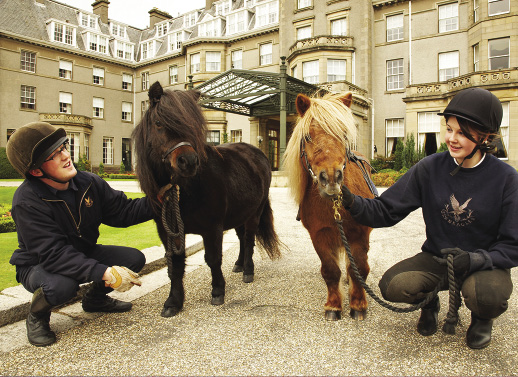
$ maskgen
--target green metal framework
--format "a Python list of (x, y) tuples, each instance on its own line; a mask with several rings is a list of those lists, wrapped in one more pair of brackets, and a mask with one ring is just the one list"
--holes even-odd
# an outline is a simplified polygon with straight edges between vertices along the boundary
[[(287, 75), (281, 69), (281, 73), (231, 69), (193, 88), (200, 91), (202, 95), (200, 105), (206, 108), (224, 111), (238, 114), (258, 117), (263, 116), (279, 115), (283, 107), (281, 103), (283, 89), (285, 85), (285, 112), (290, 113), (295, 113), (294, 105), (296, 96), (301, 92), (308, 95), (317, 92), (318, 87)], [(283, 74), (287, 84), (282, 85)]]

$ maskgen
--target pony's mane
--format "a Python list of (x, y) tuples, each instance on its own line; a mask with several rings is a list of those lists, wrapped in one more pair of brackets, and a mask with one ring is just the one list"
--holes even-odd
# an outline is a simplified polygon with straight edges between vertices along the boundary
[(305, 170), (300, 157), (300, 146), (301, 140), (309, 136), (310, 127), (313, 120), (331, 137), (337, 140), (343, 145), (346, 150), (350, 148), (356, 141), (356, 127), (352, 112), (341, 100), (343, 93), (336, 94), (328, 93), (321, 98), (311, 97), (311, 104), (303, 116), (299, 117), (287, 146), (284, 156), (284, 168), (288, 173), (288, 183), (295, 200), (298, 205), (302, 201), (306, 185), (308, 173)]
[(142, 190), (154, 204), (155, 209), (159, 207), (157, 196), (160, 188), (171, 181), (171, 172), (161, 160), (160, 152), (152, 149), (152, 144), (156, 145), (156, 140), (151, 139), (157, 135), (152, 129), (158, 124), (167, 129), (170, 134), (181, 141), (187, 141), (191, 143), (198, 154), (201, 163), (206, 159), (206, 139), (207, 125), (202, 111), (197, 102), (200, 93), (195, 91), (165, 90), (156, 100), (150, 99), (150, 107), (146, 112), (132, 134), (134, 140), (136, 156), (136, 173)]

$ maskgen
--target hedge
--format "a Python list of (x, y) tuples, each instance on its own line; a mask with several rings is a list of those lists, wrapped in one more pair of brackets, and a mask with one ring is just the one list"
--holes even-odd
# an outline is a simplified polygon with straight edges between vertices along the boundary
[(7, 148), (4, 147), (0, 148), (0, 179), (16, 179), (23, 178), (12, 166), (9, 161), (6, 154), (6, 149)]
[(0, 233), (4, 233), (17, 231), (16, 230), (16, 228), (14, 220), (9, 216), (5, 217), (0, 217)]
[(110, 174), (107, 176), (111, 179), (137, 179), (136, 175), (134, 174)]

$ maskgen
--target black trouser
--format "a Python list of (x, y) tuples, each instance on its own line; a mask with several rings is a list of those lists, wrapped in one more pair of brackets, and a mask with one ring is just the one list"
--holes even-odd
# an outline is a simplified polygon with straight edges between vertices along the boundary
[[(430, 253), (422, 252), (412, 257), (404, 260), (396, 264), (386, 271), (379, 283), (380, 290), (385, 299), (394, 302), (415, 303), (420, 301), (440, 283), (441, 290), (448, 290), (447, 267), (436, 262)], [(467, 308), (480, 318), (487, 319), (494, 319), (507, 310), (509, 299), (513, 290), (513, 286), (509, 269), (494, 269), (474, 272), (464, 280), (461, 290)]]
[[(80, 282), (72, 278), (58, 274), (49, 273), (40, 265), (33, 265), (35, 266), (17, 267), (17, 279), (28, 291), (32, 293), (41, 287), (49, 304), (53, 306), (60, 305), (74, 298), (77, 294)], [(104, 245), (97, 245), (92, 251), (88, 253), (89, 257), (97, 260), (101, 263), (108, 266), (124, 266), (135, 272), (139, 272), (145, 264), (145, 256), (140, 250), (128, 247)], [(106, 289), (107, 293), (112, 289)]]

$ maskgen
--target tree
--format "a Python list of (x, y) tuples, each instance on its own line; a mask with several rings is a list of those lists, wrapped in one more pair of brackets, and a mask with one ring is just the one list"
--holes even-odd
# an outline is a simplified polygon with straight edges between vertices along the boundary
[(401, 170), (404, 166), (403, 156), (404, 154), (404, 145), (400, 138), (399, 140), (398, 138), (396, 146), (396, 149), (394, 153), (394, 165), (393, 169), (397, 171)]

